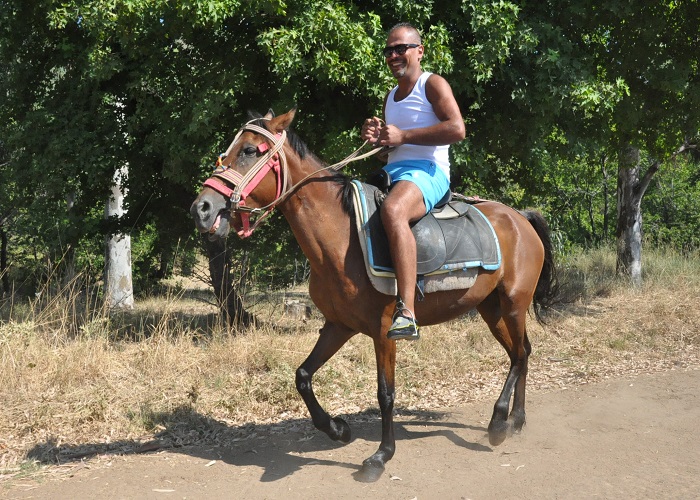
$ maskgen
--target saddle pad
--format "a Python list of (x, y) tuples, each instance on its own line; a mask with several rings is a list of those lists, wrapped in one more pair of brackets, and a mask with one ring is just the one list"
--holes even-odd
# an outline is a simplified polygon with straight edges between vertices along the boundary
[[(411, 227), (416, 239), (418, 258), (418, 275), (427, 276), (438, 273), (482, 267), (488, 270), (499, 269), (501, 257), (497, 237), (488, 219), (474, 206), (462, 201), (452, 201), (435, 217), (431, 212)], [(375, 200), (376, 187), (352, 180), (356, 193), (356, 210), (362, 230), (360, 234), (366, 248), (368, 264), (374, 274), (394, 276), (386, 235), (379, 214)]]

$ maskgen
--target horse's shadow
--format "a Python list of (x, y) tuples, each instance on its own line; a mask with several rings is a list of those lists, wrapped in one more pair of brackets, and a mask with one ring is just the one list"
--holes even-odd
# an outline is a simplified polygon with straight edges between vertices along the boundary
[[(310, 419), (289, 419), (275, 424), (246, 424), (233, 427), (192, 410), (186, 411), (181, 408), (160, 415), (164, 430), (153, 436), (152, 440), (145, 442), (127, 440), (109, 443), (60, 444), (52, 440), (37, 444), (27, 454), (27, 458), (47, 465), (77, 462), (95, 455), (133, 455), (165, 450), (211, 461), (216, 460), (238, 467), (254, 466), (263, 470), (260, 482), (272, 482), (294, 474), (305, 466), (325, 466), (345, 468), (353, 472), (360, 471), (362, 458), (352, 462), (339, 458), (332, 452), (360, 440), (377, 443), (381, 440), (381, 427), (378, 410), (370, 410), (342, 416), (352, 427), (353, 436), (350, 444), (337, 443), (312, 426)], [(458, 434), (459, 430), (486, 432), (486, 428), (458, 423), (444, 413), (427, 411), (401, 413), (394, 424), (398, 444), (405, 441), (435, 437), (443, 437), (455, 445), (471, 451), (492, 452), (492, 448), (465, 439)]]

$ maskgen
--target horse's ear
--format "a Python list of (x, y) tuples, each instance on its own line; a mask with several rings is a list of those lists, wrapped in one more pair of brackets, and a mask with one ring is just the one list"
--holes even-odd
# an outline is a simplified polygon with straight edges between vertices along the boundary
[(269, 120), (270, 120), (275, 117), (275, 114), (271, 107), (268, 111), (267, 113), (264, 117), (264, 119)]
[(286, 113), (277, 117), (270, 122), (271, 127), (276, 133), (280, 133), (288, 128), (294, 119), (297, 107), (291, 109)]

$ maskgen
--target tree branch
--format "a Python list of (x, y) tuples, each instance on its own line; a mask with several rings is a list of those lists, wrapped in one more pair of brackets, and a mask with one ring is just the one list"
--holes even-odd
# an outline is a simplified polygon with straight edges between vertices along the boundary
[[(639, 183), (636, 190), (639, 196), (643, 196), (653, 177), (659, 169), (661, 165), (661, 161), (655, 160), (646, 171)], [(690, 143), (686, 140), (677, 150), (668, 157), (668, 160), (672, 160), (682, 154), (698, 149), (697, 144)]]
[(646, 191), (653, 177), (659, 169), (661, 164), (660, 160), (655, 160), (649, 167), (640, 181), (637, 187), (637, 191), (641, 198)]
[(694, 143), (691, 143), (686, 140), (683, 145), (681, 145), (677, 151), (670, 155), (669, 159), (673, 159), (680, 155), (681, 154), (689, 152), (691, 150), (696, 150), (698, 149), (698, 145)]
[(4, 226), (10, 218), (14, 216), (17, 211), (17, 208), (11, 208), (5, 213), (1, 215), (0, 216), (0, 227)]

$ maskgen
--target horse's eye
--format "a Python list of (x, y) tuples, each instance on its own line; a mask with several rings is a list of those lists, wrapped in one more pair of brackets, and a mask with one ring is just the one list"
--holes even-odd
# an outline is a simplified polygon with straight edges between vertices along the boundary
[(248, 146), (244, 148), (243, 147), (242, 153), (247, 156), (256, 156), (257, 154), (257, 148), (256, 148), (252, 146)]

